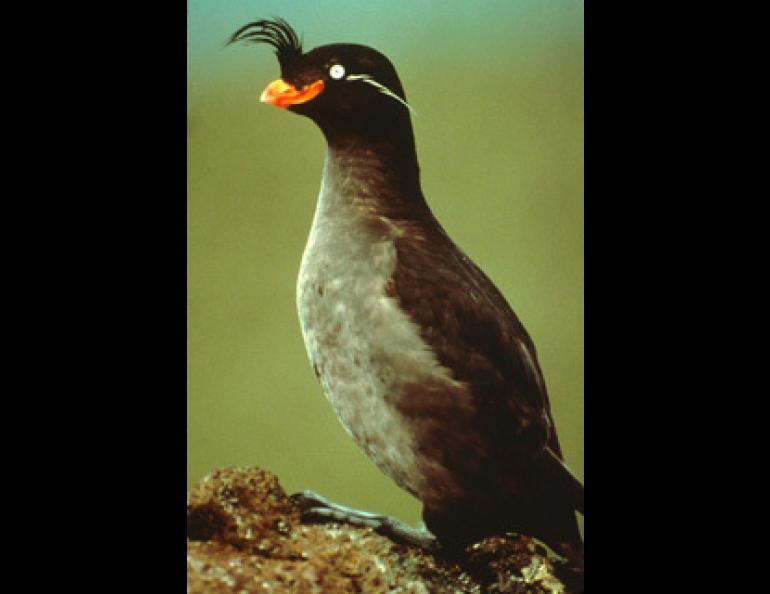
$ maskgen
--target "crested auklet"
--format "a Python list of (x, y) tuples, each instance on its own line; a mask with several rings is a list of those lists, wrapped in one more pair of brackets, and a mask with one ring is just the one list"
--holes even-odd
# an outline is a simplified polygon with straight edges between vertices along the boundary
[[(575, 512), (583, 513), (583, 486), (564, 464), (544, 381), (532, 340), (496, 286), (450, 239), (429, 208), (422, 194), (409, 106), (395, 68), (385, 56), (372, 48), (354, 44), (323, 45), (305, 53), (296, 32), (282, 19), (254, 21), (237, 30), (228, 41), (260, 42), (274, 47), (282, 76), (266, 86), (260, 101), (309, 117), (324, 133), (327, 147), (320, 192), (297, 283), (297, 303), (301, 329), (312, 367), (343, 427), (383, 472), (423, 503), (423, 521), (441, 546), (456, 546), (510, 530), (537, 537), (555, 549), (574, 554), (583, 549)], [(372, 524), (423, 545), (435, 543), (433, 536), (381, 516), (338, 506), (308, 492), (304, 497), (313, 512)]]

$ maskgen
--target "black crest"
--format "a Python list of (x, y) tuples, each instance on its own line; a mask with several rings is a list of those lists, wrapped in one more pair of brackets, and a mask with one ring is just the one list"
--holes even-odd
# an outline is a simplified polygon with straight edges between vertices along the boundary
[(266, 43), (274, 47), (277, 58), (283, 69), (302, 55), (302, 44), (297, 34), (285, 20), (277, 17), (272, 20), (260, 20), (252, 22), (240, 28), (230, 37), (228, 44), (241, 41), (255, 43)]

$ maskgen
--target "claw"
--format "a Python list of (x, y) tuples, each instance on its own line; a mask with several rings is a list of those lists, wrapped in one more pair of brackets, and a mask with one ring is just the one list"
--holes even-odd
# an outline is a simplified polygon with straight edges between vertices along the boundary
[(290, 499), (301, 505), (299, 506), (306, 509), (316, 506), (327, 507), (334, 504), (312, 490), (303, 490), (305, 491), (295, 493), (290, 495)]

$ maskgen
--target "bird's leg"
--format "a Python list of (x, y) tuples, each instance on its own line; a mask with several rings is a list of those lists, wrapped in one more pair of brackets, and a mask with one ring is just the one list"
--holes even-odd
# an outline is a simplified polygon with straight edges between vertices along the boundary
[(355, 509), (330, 501), (312, 490), (306, 490), (295, 494), (290, 497), (301, 506), (302, 510), (301, 520), (308, 522), (323, 522), (334, 521), (347, 523), (359, 527), (369, 527), (381, 534), (398, 542), (402, 542), (416, 546), (428, 551), (436, 551), (439, 547), (437, 540), (426, 528), (414, 528), (393, 517)]

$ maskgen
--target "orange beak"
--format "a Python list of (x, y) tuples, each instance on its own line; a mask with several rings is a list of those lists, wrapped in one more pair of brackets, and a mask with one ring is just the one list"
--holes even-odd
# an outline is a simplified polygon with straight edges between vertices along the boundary
[(260, 97), (261, 102), (270, 104), (280, 108), (286, 108), (291, 105), (304, 103), (314, 98), (322, 92), (324, 88), (324, 82), (320, 79), (306, 86), (299, 90), (292, 85), (279, 78), (269, 83), (262, 93)]

